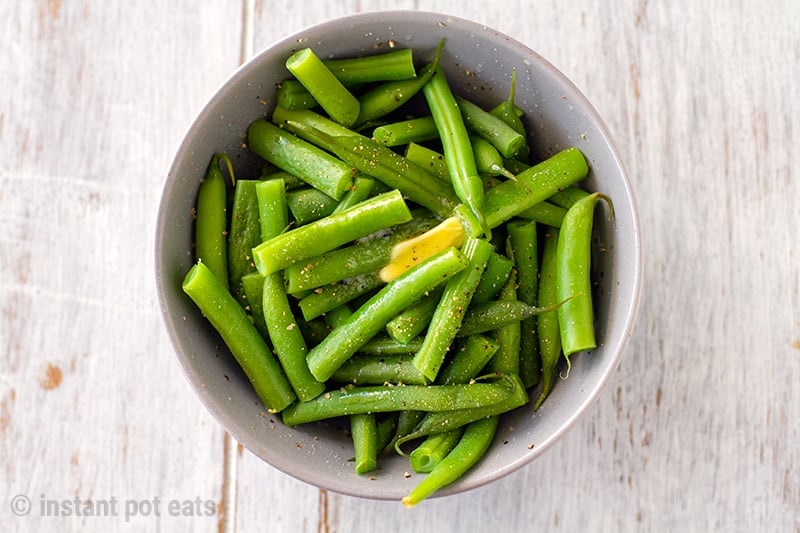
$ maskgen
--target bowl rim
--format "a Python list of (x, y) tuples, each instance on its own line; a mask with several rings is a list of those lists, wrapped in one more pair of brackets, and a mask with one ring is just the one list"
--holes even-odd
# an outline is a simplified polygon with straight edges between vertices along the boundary
[(570, 99), (586, 110), (586, 117), (601, 135), (601, 142), (607, 149), (614, 167), (618, 169), (625, 192), (630, 201), (632, 256), (630, 260), (630, 303), (626, 308), (621, 336), (613, 353), (593, 387), (585, 391), (584, 399), (554, 431), (527, 453), (521, 454), (517, 459), (498, 466), (478, 478), (466, 476), (435, 493), (432, 498), (464, 492), (489, 484), (518, 470), (543, 454), (568, 433), (596, 401), (612, 375), (617, 369), (635, 328), (643, 292), (643, 260), (640, 224), (634, 188), (609, 129), (595, 108), (578, 87), (549, 61), (521, 41), (479, 22), (442, 12), (406, 9), (394, 9), (359, 12), (308, 25), (268, 44), (239, 66), (211, 93), (181, 137), (178, 147), (174, 152), (163, 186), (157, 213), (155, 247), (155, 273), (159, 307), (174, 352), (184, 376), (201, 402), (221, 426), (245, 447), (267, 464), (307, 484), (341, 494), (378, 500), (395, 499), (394, 495), (375, 494), (357, 490), (354, 483), (325, 483), (299, 473), (258, 447), (252, 439), (245, 424), (230, 415), (208, 387), (204, 387), (181, 348), (181, 343), (177, 330), (178, 318), (169, 313), (167, 277), (162, 274), (164, 235), (159, 229), (163, 227), (173, 191), (170, 186), (175, 179), (179, 161), (185, 158), (189, 149), (189, 142), (198, 127), (211, 112), (213, 106), (225, 89), (247, 75), (252, 65), (260, 61), (273, 50), (308, 39), (308, 33), (320, 33), (342, 24), (357, 24), (375, 18), (416, 17), (420, 22), (435, 17), (477, 34), (488, 31), (535, 62), (568, 91)]

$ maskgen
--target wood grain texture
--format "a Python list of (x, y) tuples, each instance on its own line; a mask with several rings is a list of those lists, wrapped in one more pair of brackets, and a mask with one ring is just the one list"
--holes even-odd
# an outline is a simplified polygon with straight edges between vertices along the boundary
[[(48, 1), (0, 4), (0, 73), (6, 82), (0, 96), (0, 294), (0, 524), (3, 530), (121, 531), (142, 529), (312, 532), (423, 531), (800, 531), (800, 244), (800, 178), (795, 150), (800, 141), (800, 108), (795, 95), (800, 73), (800, 4), (792, 1), (616, 2), (613, 9), (601, 1), (352, 0), (292, 2), (180, 2), (158, 7)], [(620, 366), (594, 407), (552, 450), (529, 466), (489, 486), (451, 497), (433, 499), (408, 512), (396, 502), (375, 502), (324, 492), (283, 474), (235, 445), (225, 447), (225, 433), (203, 408), (183, 380), (161, 322), (152, 277), (152, 237), (161, 185), (175, 147), (199, 108), (245, 56), (309, 25), (362, 10), (418, 9), (448, 13), (481, 22), (514, 37), (536, 50), (572, 79), (605, 118), (628, 169), (638, 197), (645, 261), (645, 289), (638, 325)], [(15, 517), (8, 506), (15, 494), (63, 499), (202, 498), (224, 503), (209, 518), (144, 518)]]

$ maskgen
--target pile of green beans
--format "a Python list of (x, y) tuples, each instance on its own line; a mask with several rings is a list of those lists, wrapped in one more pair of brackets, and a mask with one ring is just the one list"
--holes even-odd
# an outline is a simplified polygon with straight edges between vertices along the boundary
[[(596, 348), (591, 272), (592, 231), (598, 199), (612, 205), (607, 196), (579, 188), (590, 167), (579, 149), (568, 147), (544, 160), (532, 160), (525, 119), (514, 103), (516, 72), (507, 99), (488, 110), (460, 94), (439, 63), (445, 49), (443, 40), (428, 63), (415, 63), (416, 50), (406, 49), (371, 56), (324, 59), (310, 48), (300, 49), (285, 61), (292, 76), (278, 87), (273, 112), (250, 123), (246, 147), (265, 161), (261, 174), (235, 179), (230, 158), (216, 153), (199, 188), (196, 217), (196, 260), (181, 287), (218, 332), (266, 408), (291, 426), (340, 417), (349, 421), (357, 474), (375, 474), (383, 454), (410, 454), (411, 469), (427, 476), (401, 502), (409, 508), (467, 472), (489, 449), (502, 415), (532, 402), (531, 412), (545, 404), (560, 369), (572, 355)], [(426, 255), (414, 256), (395, 278), (384, 279), (381, 269), (394, 261), (393, 248), (399, 243), (421, 235), (436, 245), (435, 226), (453, 216), (464, 236)]]

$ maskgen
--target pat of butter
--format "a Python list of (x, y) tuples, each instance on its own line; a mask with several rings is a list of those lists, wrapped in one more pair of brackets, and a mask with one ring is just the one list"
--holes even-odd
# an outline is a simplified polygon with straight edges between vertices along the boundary
[(446, 219), (438, 225), (424, 233), (416, 237), (399, 242), (392, 249), (389, 263), (379, 271), (379, 276), (385, 282), (390, 282), (414, 266), (431, 257), (451, 247), (460, 247), (465, 237), (465, 232), (461, 222), (457, 217), (451, 217)]

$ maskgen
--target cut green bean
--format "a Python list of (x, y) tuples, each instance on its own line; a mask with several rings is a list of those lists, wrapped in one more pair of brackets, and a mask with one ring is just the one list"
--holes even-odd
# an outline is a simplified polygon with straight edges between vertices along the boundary
[(462, 427), (472, 422), (511, 411), (526, 404), (529, 400), (527, 391), (518, 375), (511, 375), (502, 377), (508, 380), (513, 384), (513, 392), (502, 401), (486, 406), (474, 408), (466, 408), (449, 411), (429, 412), (423, 415), (419, 423), (410, 432), (406, 432), (394, 440), (393, 446), (397, 452), (403, 455), (402, 446), (406, 443), (432, 434), (439, 433)]
[(558, 314), (563, 354), (567, 357), (574, 353), (596, 348), (596, 344), (590, 274), (591, 258), (591, 236), (595, 209), (598, 199), (603, 199), (611, 206), (610, 198), (600, 193), (593, 193), (573, 204), (569, 209), (560, 229), (556, 257), (556, 298), (564, 302), (558, 309)]
[[(551, 392), (557, 371), (558, 364), (561, 354), (561, 341), (557, 310), (540, 314), (537, 321), (537, 332), (542, 364), (541, 391), (532, 408), (538, 410)], [(555, 304), (557, 300), (556, 291), (556, 264), (555, 260), (558, 237), (558, 229), (548, 229), (544, 234), (544, 241), (542, 254), (538, 295), (538, 306), (550, 306)]]
[(451, 186), (439, 180), (431, 180), (428, 172), (392, 150), (368, 138), (354, 134), (331, 136), (325, 132), (312, 126), (289, 120), (286, 124), (301, 135), (310, 138), (319, 139), (340, 158), (348, 164), (360, 171), (379, 180), (389, 187), (400, 191), (412, 201), (443, 217), (449, 216), (459, 201)]
[(462, 251), (469, 261), (468, 267), (448, 281), (432, 317), (422, 346), (412, 362), (430, 382), (435, 380), (440, 368), (461, 324), (462, 319), (480, 279), (492, 249), (491, 245), (485, 240), (467, 237), (462, 247)]
[(388, 81), (366, 92), (359, 97), (360, 112), (356, 122), (356, 126), (363, 125), (384, 116), (396, 110), (407, 102), (414, 96), (419, 93), (428, 82), (437, 68), (441, 57), (444, 41), (442, 40), (439, 44), (433, 61), (421, 69), (415, 78), (406, 80)]
[(391, 338), (400, 343), (407, 343), (414, 339), (424, 331), (428, 326), (442, 295), (443, 289), (440, 287), (425, 295), (419, 300), (401, 313), (397, 315), (388, 322), (386, 326), (386, 331)]
[(404, 145), (412, 142), (419, 143), (439, 139), (439, 133), (431, 116), (426, 116), (387, 124), (376, 127), (373, 131), (372, 137), (378, 142), (384, 145), (392, 147)]
[(560, 227), (567, 210), (548, 201), (543, 201), (519, 213), (518, 216), (525, 219), (532, 220), (545, 225), (556, 228)]
[[(527, 138), (527, 133), (521, 118), (523, 114), (522, 110), (515, 105), (516, 79), (516, 69), (512, 69), (511, 80), (508, 98), (490, 111), (491, 114), (499, 118), (523, 136), (523, 138)], [(526, 142), (513, 157), (523, 160), (527, 160), (530, 154), (530, 149)]]
[(497, 341), (482, 335), (474, 335), (468, 337), (462, 342), (453, 356), (442, 368), (437, 378), (437, 384), (460, 384), (467, 383), (478, 375), (496, 353), (500, 346)]
[(523, 211), (545, 200), (556, 192), (584, 178), (588, 173), (588, 165), (582, 153), (577, 148), (567, 148), (517, 175), (515, 180), (508, 180), (487, 191), (485, 203), (486, 223), (491, 228), (498, 226)]
[(503, 176), (510, 179), (516, 179), (513, 174), (503, 167), (503, 158), (495, 147), (490, 143), (481, 137), (476, 135), (471, 135), (470, 140), (472, 147), (477, 169), (481, 175), (492, 176)]
[[(496, 329), (495, 337), (499, 344), (498, 350), (488, 365), (488, 371), (510, 374), (520, 374), (520, 355), (521, 321), (509, 321)], [(517, 271), (513, 270), (506, 284), (501, 291), (498, 297), (497, 303), (513, 303), (518, 301), (516, 292), (517, 278)]]
[(232, 170), (230, 160), (225, 154), (214, 154), (199, 189), (196, 205), (195, 244), (196, 258), (205, 264), (226, 288), (229, 284), (228, 271), (228, 255), (226, 237), (228, 230), (227, 207), (227, 187), (222, 173), (219, 167), (219, 162), (223, 159)]
[(556, 192), (549, 197), (549, 202), (566, 209), (570, 208), (573, 204), (591, 194), (575, 185), (572, 185)]
[(424, 385), (425, 379), (411, 362), (412, 357), (407, 354), (401, 355), (354, 355), (335, 371), (331, 378), (338, 383), (351, 383), (355, 385), (380, 385), (388, 383), (393, 384)]
[(499, 418), (494, 416), (470, 424), (466, 428), (463, 435), (453, 450), (439, 463), (432, 470), (409, 494), (402, 498), (402, 504), (408, 508), (413, 507), (436, 491), (450, 484), (461, 477), (483, 457), (494, 439)]
[(398, 413), (397, 423), (394, 435), (386, 445), (382, 453), (398, 453), (400, 450), (396, 447), (396, 443), (402, 438), (410, 434), (414, 429), (423, 419), (427, 414), (423, 411), (417, 411), (403, 410)]
[(200, 310), (218, 332), (251, 383), (257, 395), (268, 409), (273, 412), (278, 412), (284, 409), (295, 400), (295, 395), (278, 362), (242, 307), (210, 270), (202, 263), (196, 263), (188, 272), (182, 284), (183, 291), (193, 300)]
[(438, 221), (432, 216), (415, 210), (412, 214), (412, 220), (394, 227), (388, 235), (368, 237), (349, 246), (332, 251), (289, 266), (284, 270), (287, 283), (287, 291), (292, 294), (327, 285), (349, 278), (376, 271), (389, 262), (392, 248), (397, 242), (420, 234), (435, 226)]
[(287, 197), (284, 178), (276, 178), (257, 182), (255, 187), (258, 204), (258, 210), (261, 240), (263, 241), (281, 233), (287, 228), (288, 223)]
[(378, 442), (378, 431), (376, 415), (369, 413), (362, 413), (349, 416), (350, 423), (351, 437), (353, 442), (355, 455), (355, 472), (358, 474), (365, 474), (373, 471), (377, 468)]
[(486, 303), (494, 299), (504, 286), (514, 266), (514, 261), (501, 254), (493, 251), (490, 256), (480, 282), (473, 295), (472, 304), (477, 304)]
[(261, 230), (260, 226), (257, 195), (255, 186), (258, 182), (254, 180), (237, 180), (235, 188), (231, 215), (230, 228), (228, 234), (228, 263), (229, 283), (230, 289), (239, 297), (241, 305), (247, 305), (241, 284), (242, 277), (256, 269), (252, 256), (252, 247), (258, 245), (261, 241)]
[(300, 300), (298, 304), (305, 320), (311, 320), (321, 316), (381, 286), (383, 282), (376, 272), (370, 272), (365, 274), (346, 279), (341, 282), (318, 288)]
[(458, 104), (467, 127), (473, 132), (490, 142), (505, 157), (512, 157), (520, 151), (525, 145), (525, 136), (515, 130), (501, 119), (491, 114), (472, 102), (462, 97), (456, 97)]
[(422, 344), (422, 339), (418, 337), (406, 343), (400, 343), (388, 337), (384, 337), (376, 336), (365, 344), (359, 349), (359, 353), (363, 354), (382, 355), (412, 355), (418, 351)]
[(411, 219), (411, 214), (399, 191), (396, 190), (376, 196), (349, 209), (285, 232), (260, 244), (251, 251), (258, 271), (265, 275), (278, 271), (290, 265), (319, 255), (378, 230), (406, 222)]
[(349, 86), (355, 84), (384, 81), (403, 80), (416, 77), (416, 72), (413, 60), (413, 49), (408, 48), (394, 50), (380, 54), (365, 56), (323, 60), (324, 65), (345, 85)]
[(330, 215), (335, 211), (340, 202), (319, 190), (314, 188), (303, 188), (290, 191), (286, 193), (286, 202), (294, 220), (297, 226), (301, 226)]
[(405, 157), (410, 161), (427, 170), (437, 177), (445, 181), (449, 181), (449, 172), (446, 165), (443, 154), (415, 142), (410, 142), (406, 148)]
[(456, 195), (470, 210), (482, 227), (485, 227), (483, 211), (484, 203), (483, 185), (478, 172), (468, 133), (456, 99), (449, 86), (444, 70), (440, 66), (422, 90), (438, 130), (451, 182)]
[(337, 200), (341, 199), (353, 184), (353, 173), (350, 166), (316, 146), (263, 119), (256, 119), (248, 128), (248, 146), (252, 152), (283, 170), (300, 178), (310, 185)]
[(268, 338), (268, 333), (262, 307), (263, 287), (264, 278), (256, 270), (242, 277), (242, 286), (247, 303), (245, 310), (248, 311), (258, 331), (266, 338)]
[(291, 55), (286, 61), (286, 67), (303, 85), (326, 112), (336, 121), (346, 126), (354, 124), (359, 115), (360, 107), (359, 102), (310, 48), (304, 48)]
[[(517, 298), (524, 303), (533, 306), (537, 305), (538, 298), (539, 270), (538, 256), (539, 252), (538, 239), (538, 228), (536, 222), (513, 220), (506, 225), (511, 253), (516, 265), (517, 279)], [(519, 324), (520, 329), (519, 348), (519, 372), (523, 382), (529, 388), (539, 383), (541, 372), (541, 361), (538, 348), (538, 341), (536, 328), (537, 316), (523, 319)]]
[(291, 426), (355, 414), (389, 412), (404, 410), (417, 410), (431, 412), (451, 412), (457, 407), (464, 410), (490, 407), (502, 403), (514, 394), (516, 386), (507, 379), (501, 378), (492, 382), (461, 385), (418, 385), (349, 387), (327, 392), (308, 402), (296, 402), (282, 411), (283, 421), (286, 425)]
[(463, 428), (458, 428), (450, 431), (429, 436), (416, 448), (410, 453), (409, 458), (410, 464), (415, 472), (420, 473), (429, 473), (443, 460), (456, 445), (460, 439), (463, 433)]
[(287, 109), (293, 110), (304, 109), (311, 109), (320, 105), (309, 92), (298, 80), (290, 79), (279, 84), (276, 93), (278, 105)]
[(308, 353), (308, 363), (312, 373), (319, 381), (325, 381), (348, 359), (362, 346), (379, 332), (391, 318), (417, 300), (424, 294), (465, 268), (469, 262), (465, 256), (455, 248), (450, 248), (409, 270), (385, 286), (374, 296), (351, 315), (347, 321), (335, 329), (317, 346)]
[(555, 309), (560, 304), (550, 307), (534, 307), (517, 300), (507, 301), (501, 301), (497, 300), (473, 306), (466, 312), (456, 337), (461, 337), (495, 330), (511, 322), (518, 322), (530, 317)]
[(364, 176), (357, 176), (352, 187), (334, 209), (333, 213), (337, 213), (349, 208), (363, 201), (369, 197), (374, 187), (375, 182), (372, 178)]
[(282, 179), (285, 183), (286, 191), (304, 187), (308, 184), (296, 176), (285, 171), (279, 169), (270, 163), (265, 162), (265, 166), (270, 167), (260, 175), (259, 180), (264, 181), (275, 179)]

